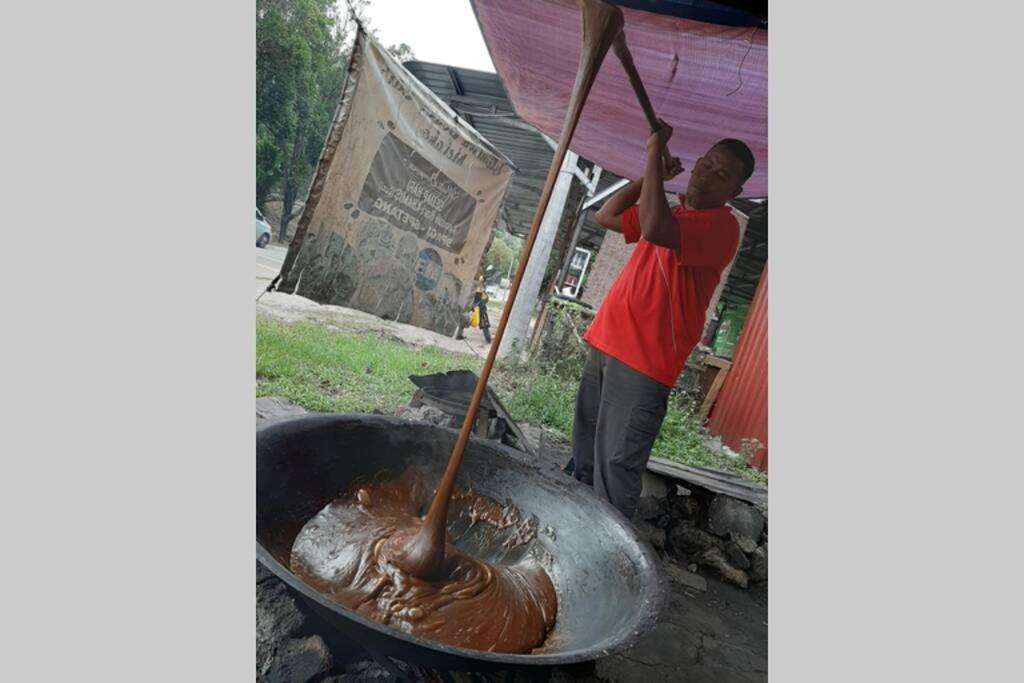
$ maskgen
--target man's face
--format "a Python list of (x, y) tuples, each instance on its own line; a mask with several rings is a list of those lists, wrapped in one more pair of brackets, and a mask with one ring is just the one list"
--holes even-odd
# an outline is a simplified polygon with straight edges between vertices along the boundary
[(686, 192), (687, 204), (692, 208), (714, 208), (724, 205), (726, 201), (737, 196), (742, 189), (742, 164), (723, 147), (714, 146), (705, 155), (697, 160), (689, 180)]

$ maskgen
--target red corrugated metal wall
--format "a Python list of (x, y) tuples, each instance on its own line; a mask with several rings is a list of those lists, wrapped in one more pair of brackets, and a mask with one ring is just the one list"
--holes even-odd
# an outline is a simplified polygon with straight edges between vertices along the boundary
[(711, 433), (722, 436), (722, 442), (739, 453), (742, 438), (755, 438), (764, 446), (754, 454), (751, 465), (767, 473), (768, 445), (768, 328), (767, 265), (765, 265), (738, 343), (732, 366), (712, 411), (708, 428)]

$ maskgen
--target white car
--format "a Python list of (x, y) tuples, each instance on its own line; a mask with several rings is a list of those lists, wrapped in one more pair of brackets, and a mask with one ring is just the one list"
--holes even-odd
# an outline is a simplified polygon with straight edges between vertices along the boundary
[(257, 207), (256, 212), (256, 246), (263, 249), (270, 241), (272, 234), (272, 230), (262, 214)]

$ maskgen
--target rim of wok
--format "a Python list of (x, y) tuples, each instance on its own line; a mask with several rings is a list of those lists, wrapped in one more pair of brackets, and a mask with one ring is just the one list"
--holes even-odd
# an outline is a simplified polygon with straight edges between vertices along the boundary
[[(601, 505), (602, 509), (633, 536), (642, 558), (651, 569), (652, 587), (648, 587), (645, 597), (649, 597), (649, 607), (644, 610), (628, 632), (611, 646), (602, 648), (579, 648), (569, 651), (554, 653), (499, 653), (454, 646), (414, 636), (399, 629), (379, 623), (333, 601), (305, 583), (277, 561), (256, 537), (257, 559), (272, 573), (290, 587), (318, 605), (363, 627), (415, 647), (421, 647), (458, 658), (480, 660), (485, 662), (521, 666), (554, 666), (588, 661), (618, 653), (631, 647), (656, 623), (664, 604), (665, 583), (655, 553), (621, 512), (609, 505)], [(262, 433), (297, 422), (326, 423), (356, 419), (378, 423), (381, 427), (398, 426), (415, 426), (443, 430), (457, 437), (458, 431), (450, 428), (424, 424), (390, 416), (355, 413), (322, 413), (299, 416), (266, 422), (256, 429), (257, 442)], [(512, 467), (532, 471), (531, 476), (547, 476), (538, 468), (502, 452), (511, 451), (521, 458), (524, 454), (508, 447), (471, 435), (470, 444), (475, 447), (495, 451)], [(585, 485), (570, 477), (564, 479), (547, 477), (566, 488)]]

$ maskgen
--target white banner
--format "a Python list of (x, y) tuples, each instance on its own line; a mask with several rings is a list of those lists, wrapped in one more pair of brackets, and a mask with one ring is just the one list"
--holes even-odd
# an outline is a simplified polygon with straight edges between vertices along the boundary
[(356, 308), (386, 318), (453, 335), (472, 296), (474, 278), (493, 235), (499, 210), (514, 171), (507, 159), (466, 123), (456, 119), (445, 105), (373, 40), (361, 32), (356, 44), (345, 91), (282, 272), (280, 291), (296, 293), (319, 302)]

